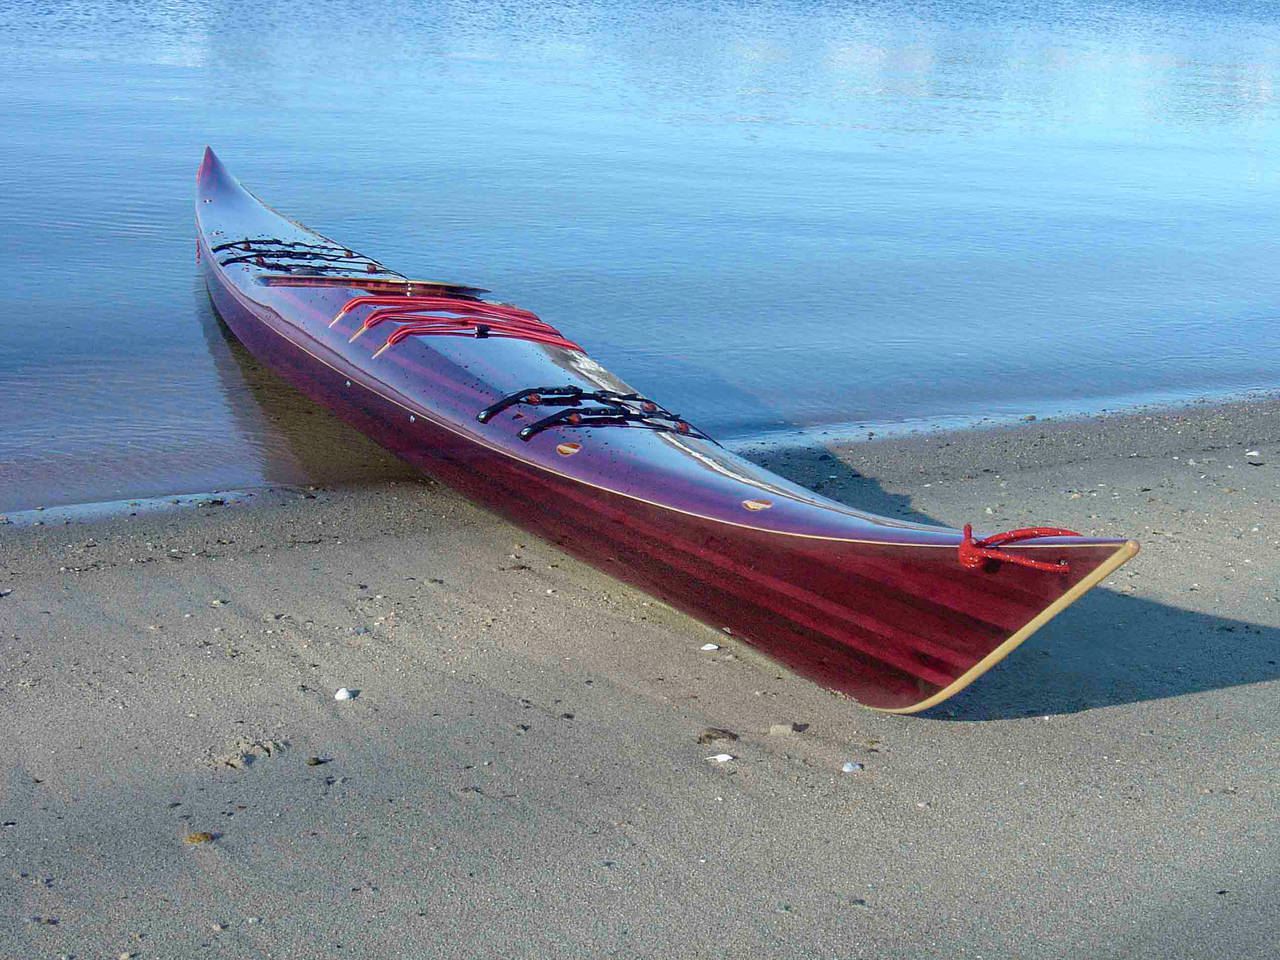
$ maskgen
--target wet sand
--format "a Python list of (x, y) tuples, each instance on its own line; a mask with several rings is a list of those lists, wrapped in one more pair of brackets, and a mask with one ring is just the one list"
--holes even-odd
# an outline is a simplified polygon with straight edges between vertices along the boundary
[[(1039, 521), (1141, 540), (1144, 552), (961, 695), (920, 717), (877, 715), (762, 662), (718, 634), (561, 554), (436, 485), (409, 480), (321, 490), (281, 488), (192, 508), (63, 524), (54, 510), (0, 528), (0, 717), (5, 735), (0, 827), (0, 957), (400, 956), (1271, 957), (1280, 898), (1280, 402), (1265, 402), (869, 443), (834, 451), (773, 451), (760, 457), (784, 474), (876, 512), (998, 529)], [(709, 727), (739, 738), (697, 742)]]

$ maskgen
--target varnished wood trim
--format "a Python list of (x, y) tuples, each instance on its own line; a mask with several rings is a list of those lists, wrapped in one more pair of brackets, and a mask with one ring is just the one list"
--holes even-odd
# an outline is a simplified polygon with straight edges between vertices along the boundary
[(1120, 546), (1115, 553), (982, 659), (949, 685), (916, 704), (905, 707), (893, 708), (867, 707), (881, 712), (907, 714), (923, 711), (949, 698), (966, 687), (1006, 657), (1025, 640), (1090, 589), (1099, 583), (1139, 552), (1139, 543), (1130, 539)]

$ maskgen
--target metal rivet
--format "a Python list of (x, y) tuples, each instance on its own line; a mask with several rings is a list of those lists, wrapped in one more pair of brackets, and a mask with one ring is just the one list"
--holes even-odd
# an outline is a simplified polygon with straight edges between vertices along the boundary
[(345, 386), (347, 387), (351, 387), (351, 381), (347, 380), (345, 382)]
[(411, 414), (409, 417), (409, 421), (412, 423), (416, 422), (416, 416)]

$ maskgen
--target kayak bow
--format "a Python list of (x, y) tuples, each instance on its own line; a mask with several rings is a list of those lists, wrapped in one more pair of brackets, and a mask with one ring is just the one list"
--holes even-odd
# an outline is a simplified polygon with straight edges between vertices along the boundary
[(582, 347), (527, 310), (483, 299), (484, 288), (410, 278), (279, 215), (245, 191), (208, 149), (197, 178), (197, 250), (213, 303), (224, 321), (253, 354), (309, 396), (417, 467), (566, 551), (739, 639), (816, 682), (877, 709), (903, 713), (923, 710), (961, 690), (1138, 551), (1134, 541), (1088, 538), (1061, 529), (1041, 528), (987, 535), (881, 517), (823, 497), (730, 453), (685, 419), (636, 391), (591, 359)]

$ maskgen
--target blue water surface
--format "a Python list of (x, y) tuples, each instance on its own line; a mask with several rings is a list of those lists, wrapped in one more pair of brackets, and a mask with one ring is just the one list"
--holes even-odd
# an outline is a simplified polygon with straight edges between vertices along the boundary
[[(466, 2), (6, 2), (0, 12), (0, 509), (319, 477), (330, 459), (322, 418), (253, 366), (213, 319), (193, 264), (192, 185), (202, 148), (210, 143), (246, 185), (284, 212), (407, 273), (473, 282), (541, 314), (631, 383), (728, 441), (1108, 407), (1280, 387), (1280, 110), (1280, 14), (1274, 4), (1186, 0), (966, 2)], [(350, 474), (388, 469), (370, 450), (353, 450)]]

